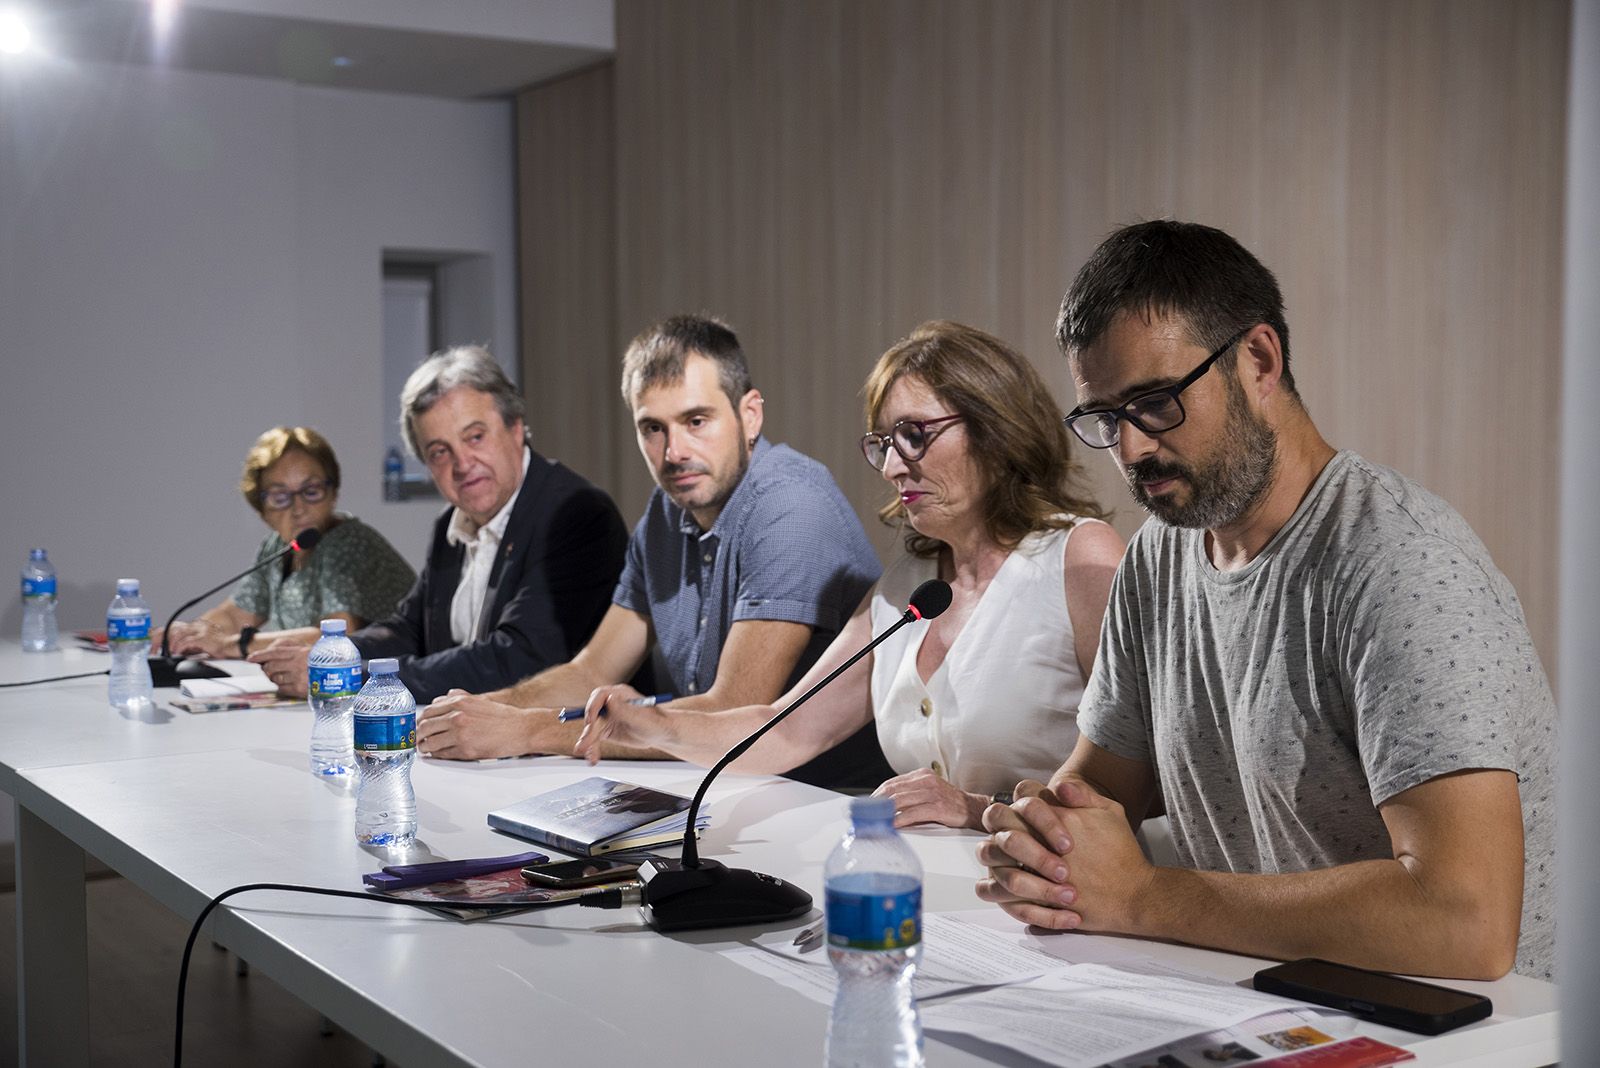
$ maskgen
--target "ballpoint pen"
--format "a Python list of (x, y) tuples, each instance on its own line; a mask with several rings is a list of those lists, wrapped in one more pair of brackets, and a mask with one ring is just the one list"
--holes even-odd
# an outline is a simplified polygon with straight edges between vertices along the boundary
[[(648, 696), (643, 696), (627, 701), (631, 705), (645, 707), (668, 702), (674, 699), (675, 695), (667, 693)], [(581, 707), (574, 708), (564, 708), (559, 711), (558, 722), (571, 722), (585, 718), (585, 709)], [(598, 713), (602, 716), (607, 713), (603, 706)]]

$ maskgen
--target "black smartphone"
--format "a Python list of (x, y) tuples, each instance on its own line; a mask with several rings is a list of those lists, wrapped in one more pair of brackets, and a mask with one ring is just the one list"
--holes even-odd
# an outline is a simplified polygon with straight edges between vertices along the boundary
[(600, 858), (555, 861), (522, 867), (522, 876), (528, 883), (556, 888), (574, 888), (623, 881), (636, 875), (639, 865), (637, 861)]
[(1438, 1034), (1491, 1016), (1493, 1009), (1489, 998), (1433, 984), (1313, 958), (1307, 958), (1264, 969), (1254, 974), (1254, 989), (1344, 1010), (1367, 1020), (1423, 1034)]

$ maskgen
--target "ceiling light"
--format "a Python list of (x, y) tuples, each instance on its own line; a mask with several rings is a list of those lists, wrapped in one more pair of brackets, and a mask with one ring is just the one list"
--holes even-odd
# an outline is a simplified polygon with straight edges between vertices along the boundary
[(0, 10), (0, 54), (20, 54), (30, 49), (33, 43), (33, 36), (21, 13), (15, 10)]

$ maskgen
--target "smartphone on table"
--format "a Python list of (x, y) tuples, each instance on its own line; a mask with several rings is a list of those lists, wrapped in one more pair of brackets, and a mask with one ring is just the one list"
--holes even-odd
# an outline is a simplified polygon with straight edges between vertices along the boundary
[(1490, 998), (1433, 984), (1313, 958), (1307, 958), (1264, 969), (1254, 975), (1254, 989), (1342, 1010), (1371, 1021), (1423, 1034), (1438, 1034), (1491, 1016), (1493, 1010)]
[(522, 870), (522, 878), (530, 884), (561, 889), (598, 885), (627, 880), (638, 873), (639, 861), (604, 858), (587, 859), (562, 860), (526, 866)]

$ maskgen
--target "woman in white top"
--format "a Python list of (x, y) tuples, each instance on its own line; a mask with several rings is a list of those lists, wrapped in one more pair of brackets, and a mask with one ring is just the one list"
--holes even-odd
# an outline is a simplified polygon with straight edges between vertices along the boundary
[(952, 584), (953, 604), (939, 617), (903, 628), (758, 742), (732, 768), (778, 774), (804, 762), (874, 719), (886, 757), (898, 773), (877, 790), (896, 799), (898, 825), (925, 822), (979, 828), (984, 808), (1024, 778), (1047, 779), (1074, 746), (1076, 705), (1094, 659), (1111, 581), (1124, 543), (1076, 487), (1077, 470), (1061, 412), (1033, 365), (1000, 341), (970, 326), (936, 320), (920, 327), (881, 356), (866, 385), (868, 427), (862, 451), (897, 494), (880, 515), (905, 531), (905, 554), (892, 565), (809, 673), (774, 706), (751, 706), (713, 713), (628, 705), (633, 689), (609, 686), (594, 692), (577, 752), (595, 759), (600, 739), (656, 749), (706, 766), (895, 622), (917, 584), (936, 576)]

